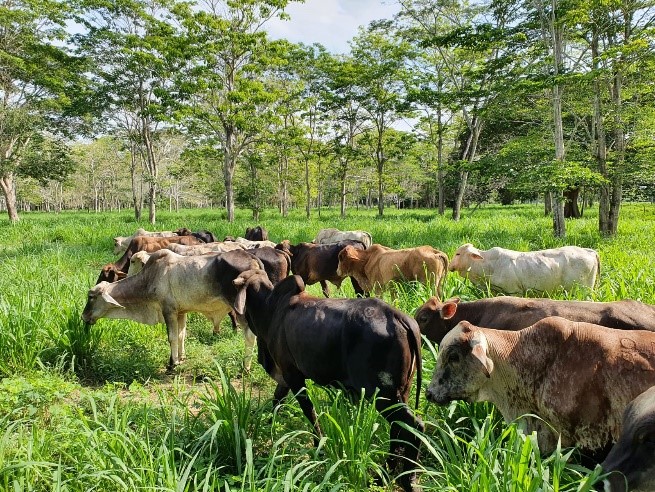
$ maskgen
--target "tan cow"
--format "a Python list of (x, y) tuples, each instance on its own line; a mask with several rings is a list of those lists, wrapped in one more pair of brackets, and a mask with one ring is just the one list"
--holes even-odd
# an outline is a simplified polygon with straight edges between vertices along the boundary
[(520, 252), (497, 247), (481, 251), (468, 242), (457, 249), (450, 263), (449, 271), (456, 271), (463, 277), (467, 277), (475, 284), (484, 288), (489, 283), (491, 288), (509, 294), (524, 294), (529, 291), (548, 292), (561, 288), (568, 289), (578, 286), (593, 288), (600, 269), (600, 260), (597, 252), (593, 249), (571, 246), (528, 252)]
[[(169, 362), (171, 368), (180, 363), (185, 356), (186, 316), (187, 312), (198, 312), (204, 315), (213, 323), (216, 330), (223, 318), (231, 311), (237, 292), (232, 282), (241, 272), (252, 269), (264, 269), (261, 261), (241, 249), (219, 255), (181, 256), (167, 249), (163, 249), (151, 254), (141, 272), (115, 283), (101, 282), (89, 291), (87, 303), (82, 314), (83, 321), (93, 324), (101, 318), (128, 319), (150, 325), (166, 323), (171, 352)], [(255, 338), (248, 328), (244, 328), (245, 345), (244, 366), (249, 370)]]
[(434, 283), (437, 295), (441, 296), (443, 282), (448, 269), (448, 258), (446, 254), (430, 246), (422, 246), (406, 249), (396, 250), (377, 244), (375, 244), (364, 250), (357, 249), (352, 246), (347, 246), (341, 250), (338, 256), (339, 262), (336, 274), (343, 277), (352, 276), (366, 293), (373, 291), (380, 294), (383, 287), (391, 281), (414, 280)]
[[(507, 423), (519, 419), (527, 432), (537, 431), (539, 448), (544, 453), (552, 452), (557, 445), (558, 432), (563, 447), (576, 446), (602, 460), (602, 450), (607, 451), (609, 444), (616, 441), (621, 434), (623, 410), (636, 396), (655, 384), (655, 333), (636, 330), (618, 330), (587, 323), (573, 322), (560, 317), (548, 317), (523, 330), (507, 331), (477, 327), (466, 321), (460, 322), (442, 341), (431, 383), (427, 391), (428, 400), (442, 405), (454, 400), (464, 400), (469, 402), (488, 401), (497, 406)], [(544, 421), (526, 415), (534, 414)]]
[(194, 245), (185, 245), (172, 243), (165, 247), (183, 256), (189, 256), (200, 255), (208, 253), (220, 253), (234, 250), (245, 249), (242, 245), (234, 242), (227, 241), (225, 242), (217, 242)]
[(132, 240), (133, 239), (138, 236), (153, 237), (172, 237), (178, 235), (173, 231), (169, 231), (149, 232), (142, 228), (138, 228), (132, 236), (122, 237), (123, 236), (114, 237), (114, 254), (118, 255), (125, 252), (129, 245)]

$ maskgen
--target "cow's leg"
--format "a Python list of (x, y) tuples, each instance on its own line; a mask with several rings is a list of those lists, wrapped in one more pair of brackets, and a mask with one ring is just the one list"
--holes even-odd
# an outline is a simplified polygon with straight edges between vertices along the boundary
[(320, 280), (321, 288), (322, 286), (322, 291), (325, 297), (327, 298), (331, 297), (329, 295), (329, 287), (326, 281), (324, 280)]
[(244, 332), (244, 359), (243, 363), (245, 371), (248, 372), (250, 371), (254, 348), (257, 338), (255, 334), (246, 326), (243, 330)]
[(301, 409), (314, 428), (315, 435), (314, 440), (315, 445), (318, 446), (318, 437), (322, 435), (320, 427), (314, 407), (307, 393), (304, 376), (299, 372), (292, 374), (284, 373), (284, 380), (287, 382), (290, 389), (295, 395)]
[(414, 433), (399, 424), (404, 423), (409, 427), (422, 432), (424, 428), (422, 421), (414, 415), (407, 405), (399, 400), (395, 401), (378, 396), (376, 407), (390, 423), (390, 452), (387, 462), (388, 467), (391, 473), (403, 473), (397, 481), (405, 492), (412, 492), (419, 489), (415, 487), (417, 478), (415, 470), (418, 466), (417, 462), (419, 453), (420, 440)]
[(178, 344), (179, 356), (181, 361), (186, 359), (185, 345), (186, 333), (186, 317), (187, 319), (186, 313), (178, 314)]
[(357, 298), (358, 297), (367, 297), (367, 295), (365, 291), (364, 290), (356, 280), (354, 277), (350, 277), (352, 285), (354, 289)]
[(273, 398), (273, 402), (274, 408), (280, 405), (281, 401), (289, 394), (290, 389), (286, 383), (282, 382), (278, 382), (277, 386), (275, 390)]
[(178, 318), (177, 313), (166, 312), (164, 315), (164, 319), (167, 327), (170, 350), (171, 351), (168, 366), (170, 370), (180, 363), (179, 356), (179, 351)]
[[(229, 311), (228, 315), (230, 318), (232, 325), (233, 331), (237, 331), (238, 327), (238, 323), (237, 319), (236, 314), (232, 309), (231, 311)], [(217, 325), (215, 325), (214, 328), (214, 333), (219, 333), (220, 329), (219, 325), (217, 330)]]

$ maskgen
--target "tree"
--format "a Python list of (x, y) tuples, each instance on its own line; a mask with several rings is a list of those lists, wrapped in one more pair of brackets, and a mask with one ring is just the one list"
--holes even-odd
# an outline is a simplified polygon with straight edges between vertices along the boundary
[(277, 56), (276, 50), (282, 43), (271, 42), (262, 29), (266, 22), (279, 14), (289, 0), (234, 0), (234, 1), (206, 1), (201, 10), (195, 10), (184, 4), (178, 5), (175, 11), (182, 28), (182, 33), (175, 53), (170, 53), (179, 69), (176, 83), (177, 89), (170, 100), (176, 119), (184, 125), (189, 133), (199, 144), (220, 152), (222, 156), (228, 222), (234, 221), (234, 174), (240, 156), (262, 133), (272, 115), (270, 111), (274, 98), (261, 77)]
[[(72, 106), (70, 96), (81, 89), (78, 73), (83, 72), (83, 61), (71, 56), (64, 48), (59, 47), (66, 38), (65, 24), (72, 12), (69, 2), (45, 0), (0, 0), (0, 186), (4, 195), (10, 222), (19, 221), (16, 204), (16, 178), (18, 174), (33, 175), (40, 179), (62, 179), (70, 169), (70, 160), (62, 157), (68, 150), (55, 135), (65, 135), (72, 127)], [(44, 155), (42, 159), (26, 163), (25, 159), (40, 152)]]

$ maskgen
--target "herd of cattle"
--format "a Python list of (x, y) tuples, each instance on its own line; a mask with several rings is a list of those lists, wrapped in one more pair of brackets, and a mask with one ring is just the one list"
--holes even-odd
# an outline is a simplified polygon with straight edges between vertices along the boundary
[[(150, 233), (139, 228), (132, 236), (114, 238), (117, 261), (103, 267), (96, 286), (90, 289), (82, 317), (89, 324), (101, 318), (121, 318), (149, 324), (166, 323), (170, 348), (169, 368), (185, 359), (186, 313), (199, 312), (209, 318), (216, 332), (226, 314), (243, 329), (245, 341), (244, 367), (249, 370), (255, 342), (258, 361), (278, 385), (273, 396), (276, 404), (292, 390), (318, 436), (321, 432), (313, 406), (303, 389), (307, 378), (325, 386), (335, 384), (370, 398), (377, 390), (376, 407), (390, 423), (391, 451), (387, 462), (391, 470), (402, 472), (398, 481), (404, 491), (416, 490), (416, 467), (420, 438), (407, 428), (423, 431), (423, 424), (407, 405), (415, 373), (417, 377), (416, 405), (421, 387), (421, 334), (439, 345), (439, 353), (427, 396), (428, 401), (443, 405), (455, 400), (493, 402), (508, 423), (517, 419), (527, 433), (536, 431), (540, 450), (547, 454), (558, 446), (577, 446), (588, 463), (599, 462), (608, 474), (606, 491), (655, 490), (655, 387), (655, 353), (655, 307), (631, 300), (608, 302), (563, 301), (507, 295), (467, 302), (439, 299), (447, 271), (455, 271), (475, 283), (503, 293), (524, 295), (580, 286), (593, 288), (601, 266), (596, 250), (573, 246), (530, 252), (518, 252), (496, 247), (484, 252), (467, 243), (457, 249), (452, 259), (430, 245), (397, 250), (373, 243), (369, 232), (323, 229), (311, 243), (270, 242), (265, 228), (248, 228), (244, 238), (228, 237), (219, 242), (209, 231), (193, 232), (185, 228), (170, 232)], [(391, 281), (414, 280), (432, 284), (439, 297), (432, 297), (411, 317), (370, 294), (379, 294)], [(339, 287), (346, 276), (351, 279), (357, 298), (329, 298), (328, 281)], [(306, 294), (305, 286), (320, 283), (325, 299)]]

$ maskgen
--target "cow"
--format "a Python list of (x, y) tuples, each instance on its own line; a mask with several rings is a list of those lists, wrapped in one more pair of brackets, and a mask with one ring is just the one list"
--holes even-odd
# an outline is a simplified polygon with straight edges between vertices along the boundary
[(195, 237), (205, 243), (212, 243), (217, 241), (216, 237), (209, 231), (205, 230), (201, 230), (194, 232), (187, 228), (181, 228), (173, 232), (180, 236), (191, 236)]
[(125, 237), (119, 236), (114, 238), (114, 254), (117, 255), (124, 253), (127, 248), (132, 240), (133, 239), (138, 236), (155, 237), (172, 237), (177, 234), (173, 231), (169, 231), (149, 232), (142, 228), (138, 228), (133, 235)]
[(518, 330), (531, 325), (544, 318), (551, 316), (559, 316), (570, 320), (596, 324), (611, 328), (630, 330), (643, 329), (655, 332), (655, 306), (632, 300), (605, 302), (555, 300), (544, 298), (526, 298), (507, 296), (501, 296), (460, 303), (458, 297), (442, 302), (436, 297), (432, 297), (417, 310), (415, 316), (423, 335), (439, 345), (444, 336), (461, 321), (467, 320), (474, 325), (506, 330)]
[[(291, 269), (295, 275), (300, 275), (306, 285), (312, 285), (319, 282), (325, 297), (329, 297), (328, 280), (339, 288), (346, 276), (337, 275), (338, 257), (341, 250), (347, 246), (364, 251), (365, 247), (360, 241), (347, 240), (331, 244), (300, 243), (292, 246), (288, 240), (284, 240), (275, 248), (288, 252), (291, 258)], [(355, 279), (351, 277), (354, 290), (358, 296), (363, 296), (364, 292)]]
[(153, 252), (163, 248), (170, 244), (175, 243), (186, 245), (204, 244), (202, 241), (192, 236), (176, 236), (170, 237), (136, 236), (130, 243), (126, 251), (115, 263), (104, 266), (97, 280), (96, 284), (105, 281), (111, 282), (111, 276), (107, 274), (112, 270), (112, 266), (119, 271), (127, 274), (129, 267), (129, 263), (132, 255), (138, 251), (142, 251)]
[(119, 270), (115, 265), (110, 263), (104, 266), (101, 271), (98, 281), (95, 283), (98, 283), (103, 280), (112, 283), (124, 278), (129, 274)]
[(520, 252), (497, 247), (481, 251), (468, 242), (457, 249), (451, 261), (449, 269), (457, 272), (463, 277), (468, 277), (476, 286), (485, 287), (488, 283), (492, 290), (510, 294), (524, 294), (531, 291), (540, 292), (551, 292), (559, 288), (569, 290), (577, 286), (593, 288), (600, 269), (600, 261), (598, 253), (594, 249), (571, 246), (528, 252)]
[(200, 255), (210, 253), (220, 253), (240, 249), (246, 249), (241, 245), (234, 242), (211, 242), (213, 243), (200, 244), (187, 246), (182, 244), (172, 243), (166, 246), (166, 249), (169, 249), (181, 255), (187, 256)]
[(234, 242), (241, 245), (245, 249), (253, 249), (263, 247), (269, 247), (276, 248), (276, 243), (267, 240), (257, 241), (250, 240), (240, 237), (235, 238), (231, 236), (226, 236), (223, 242)]
[(247, 227), (244, 238), (251, 241), (264, 241), (268, 240), (268, 231), (264, 228), (259, 225), (251, 228)]
[(244, 316), (250, 328), (258, 337), (258, 346), (265, 349), (265, 369), (279, 383), (274, 394), (277, 402), (292, 390), (304, 414), (313, 425), (317, 436), (322, 434), (313, 405), (303, 388), (308, 378), (321, 385), (336, 385), (356, 394), (370, 398), (377, 392), (376, 407), (391, 424), (392, 451), (388, 461), (393, 471), (398, 464), (404, 473), (399, 481), (405, 491), (414, 491), (415, 475), (412, 471), (418, 456), (419, 438), (401, 424), (423, 431), (423, 424), (407, 406), (414, 373), (417, 373), (417, 406), (421, 383), (420, 332), (414, 319), (378, 299), (373, 298), (341, 299), (325, 299), (313, 297), (306, 293), (304, 283), (299, 275), (289, 276), (274, 287), (263, 272), (254, 270), (239, 275), (233, 282), (238, 292), (233, 306), (238, 315)]
[(392, 280), (418, 280), (424, 283), (430, 281), (434, 283), (436, 293), (441, 297), (442, 287), (448, 267), (448, 258), (446, 254), (430, 246), (421, 246), (413, 248), (395, 250), (381, 245), (375, 244), (365, 250), (358, 250), (351, 246), (345, 246), (338, 255), (338, 261), (337, 276), (350, 276), (355, 279), (364, 291), (380, 294), (384, 286)]
[(613, 447), (605, 460), (601, 465), (605, 472), (611, 472), (606, 481), (605, 491), (612, 492), (640, 491), (646, 492), (655, 490), (655, 387), (651, 387), (632, 401), (625, 409), (623, 416), (621, 436)]
[(371, 234), (368, 232), (360, 230), (347, 231), (343, 231), (333, 228), (326, 228), (319, 231), (313, 242), (317, 244), (330, 244), (345, 240), (355, 240), (364, 244), (365, 248), (370, 247), (373, 243)]
[(464, 400), (469, 402), (490, 401), (496, 406), (507, 422), (519, 419), (527, 435), (536, 430), (539, 449), (544, 453), (551, 453), (558, 445), (558, 433), (563, 447), (578, 446), (585, 457), (600, 463), (620, 435), (622, 413), (630, 401), (655, 383), (655, 332), (635, 330), (617, 330), (589, 323), (575, 322), (559, 317), (547, 317), (528, 327), (518, 331), (497, 330), (475, 326), (463, 320), (445, 336), (441, 344), (431, 382), (426, 394), (428, 401), (443, 405), (453, 400)]
[[(81, 317), (85, 323), (93, 324), (100, 318), (128, 319), (151, 325), (162, 323), (166, 324), (171, 351), (168, 366), (171, 370), (185, 358), (186, 317), (187, 312), (199, 312), (212, 321), (215, 329), (225, 315), (232, 310), (231, 304), (237, 293), (232, 281), (240, 272), (263, 268), (262, 262), (243, 250), (236, 250), (219, 255), (181, 256), (167, 249), (161, 249), (151, 254), (141, 272), (115, 283), (102, 282), (89, 290), (87, 302)], [(244, 328), (245, 345), (244, 368), (249, 371), (255, 337), (250, 330)], [(230, 275), (220, 275), (226, 271)]]

